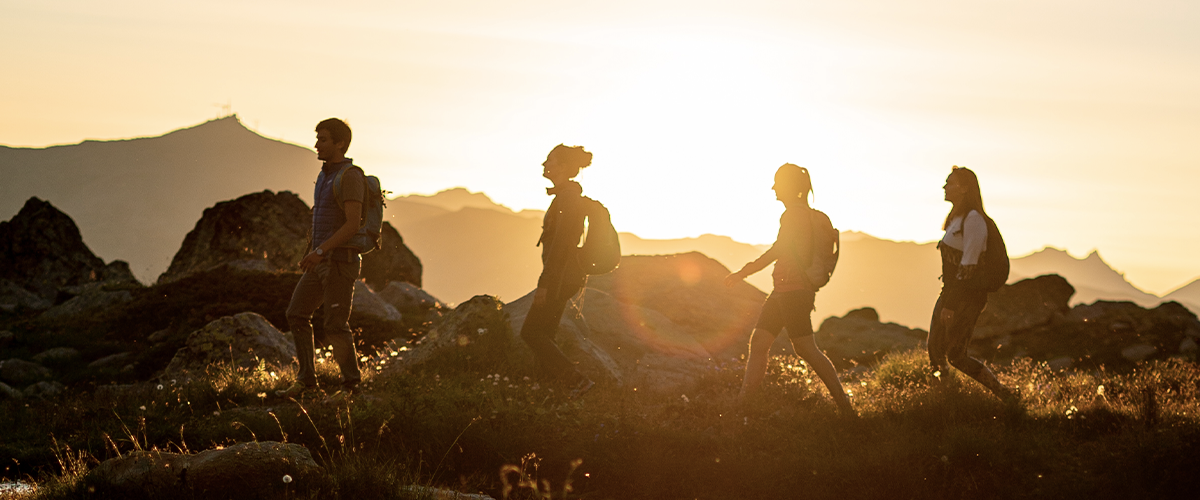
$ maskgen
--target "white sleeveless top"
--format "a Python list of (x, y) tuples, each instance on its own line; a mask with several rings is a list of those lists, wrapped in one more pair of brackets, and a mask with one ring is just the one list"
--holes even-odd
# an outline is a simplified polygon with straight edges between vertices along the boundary
[(987, 227), (983, 216), (976, 211), (973, 210), (967, 214), (964, 227), (964, 217), (957, 217), (951, 220), (948, 226), (942, 242), (947, 245), (963, 252), (963, 256), (960, 265), (966, 266), (971, 265), (976, 265), (980, 256), (986, 247), (987, 239)]

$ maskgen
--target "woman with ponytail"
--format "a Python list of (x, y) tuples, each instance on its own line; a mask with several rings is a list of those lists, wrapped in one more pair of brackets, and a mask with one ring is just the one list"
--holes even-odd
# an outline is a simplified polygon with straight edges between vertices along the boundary
[(814, 260), (813, 229), (818, 225), (832, 227), (826, 215), (809, 207), (808, 196), (813, 191), (808, 170), (793, 164), (785, 164), (776, 171), (774, 189), (777, 199), (785, 205), (776, 242), (762, 256), (726, 277), (725, 284), (730, 286), (763, 269), (774, 262), (773, 290), (764, 304), (757, 324), (751, 335), (744, 379), (738, 399), (743, 399), (759, 389), (765, 374), (771, 346), (779, 333), (786, 328), (794, 350), (817, 374), (826, 386), (840, 412), (854, 416), (854, 410), (837, 376), (837, 372), (830, 360), (815, 344), (810, 312), (814, 310), (816, 287), (806, 272)]
[(954, 166), (944, 185), (945, 200), (952, 203), (952, 207), (943, 224), (945, 235), (938, 245), (942, 259), (942, 291), (934, 309), (927, 343), (929, 355), (935, 377), (942, 379), (948, 375), (949, 364), (980, 383), (1001, 399), (1007, 401), (1014, 399), (1012, 391), (1002, 385), (986, 365), (968, 355), (967, 350), (977, 319), (987, 303), (988, 291), (978, 287), (974, 283), (981, 257), (988, 244), (988, 216), (984, 210), (977, 175), (967, 168)]

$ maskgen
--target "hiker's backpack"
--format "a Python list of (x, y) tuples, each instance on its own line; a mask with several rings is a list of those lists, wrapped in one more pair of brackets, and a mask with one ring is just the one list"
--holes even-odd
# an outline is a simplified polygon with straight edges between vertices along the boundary
[(616, 269), (620, 263), (621, 253), (618, 235), (611, 222), (609, 210), (599, 202), (587, 197), (581, 197), (581, 205), (584, 209), (587, 217), (588, 228), (585, 241), (577, 255), (579, 267), (588, 275), (603, 274), (610, 272)]
[(829, 281), (837, 264), (840, 253), (840, 233), (832, 224), (828, 216), (822, 212), (814, 209), (810, 209), (810, 225), (811, 233), (810, 237), (812, 261), (805, 271), (806, 277), (815, 291), (826, 285)]
[[(359, 254), (365, 254), (382, 247), (381, 232), (383, 217), (383, 209), (386, 204), (379, 180), (376, 176), (366, 175), (364, 171), (365, 189), (362, 211), (362, 224), (358, 232), (351, 237), (344, 246), (356, 249)], [(333, 179), (333, 190), (335, 198), (339, 207), (343, 207), (342, 184), (343, 175), (351, 168), (356, 168), (362, 171), (357, 165), (342, 169)]]
[(994, 221), (989, 217), (984, 215), (987, 231), (986, 247), (980, 258), (978, 266), (970, 284), (975, 288), (989, 292), (997, 291), (1007, 282), (1010, 272), (1010, 262), (1004, 241)]

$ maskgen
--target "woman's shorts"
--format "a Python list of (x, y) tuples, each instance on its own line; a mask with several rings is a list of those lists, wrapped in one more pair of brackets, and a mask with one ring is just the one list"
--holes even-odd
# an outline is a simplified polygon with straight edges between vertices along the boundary
[(811, 314), (815, 306), (815, 292), (806, 290), (797, 290), (785, 292), (772, 292), (764, 304), (757, 324), (756, 329), (766, 331), (774, 336), (778, 335), (783, 328), (787, 327), (789, 339), (813, 335), (813, 330), (811, 320)]

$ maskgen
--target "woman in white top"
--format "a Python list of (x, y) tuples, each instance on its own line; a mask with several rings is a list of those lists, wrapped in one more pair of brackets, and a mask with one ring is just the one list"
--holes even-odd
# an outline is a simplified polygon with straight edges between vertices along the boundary
[(1000, 383), (992, 372), (982, 362), (967, 355), (967, 349), (977, 320), (987, 301), (987, 291), (971, 285), (981, 255), (987, 245), (987, 216), (984, 210), (977, 176), (970, 169), (954, 166), (944, 185), (945, 201), (952, 202), (952, 208), (944, 223), (945, 236), (938, 245), (942, 258), (942, 273), (943, 289), (934, 309), (928, 340), (928, 351), (935, 376), (944, 377), (951, 365), (979, 382), (1002, 400), (1013, 400), (1014, 394)]

